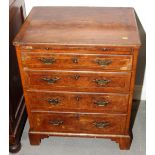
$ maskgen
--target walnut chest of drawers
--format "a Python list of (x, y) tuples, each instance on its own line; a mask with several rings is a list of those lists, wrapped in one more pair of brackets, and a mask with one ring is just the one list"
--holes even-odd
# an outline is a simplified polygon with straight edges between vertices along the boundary
[(28, 114), (30, 126), (29, 134), (30, 144), (35, 145), (40, 144), (41, 139), (50, 136), (68, 136), (91, 137), (109, 138), (119, 143), (120, 149), (129, 149), (131, 142), (130, 120), (137, 59), (139, 49), (141, 45), (134, 10), (133, 8), (114, 8), (68, 7), (34, 7), (30, 13), (20, 31), (13, 42), (16, 47), (16, 51), (18, 59)]

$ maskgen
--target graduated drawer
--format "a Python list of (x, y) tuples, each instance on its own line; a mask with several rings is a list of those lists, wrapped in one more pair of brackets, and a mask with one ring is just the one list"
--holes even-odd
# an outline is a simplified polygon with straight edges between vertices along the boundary
[(64, 90), (68, 89), (77, 90), (91, 90), (95, 91), (99, 90), (112, 91), (129, 91), (130, 82), (131, 74), (130, 72), (117, 72), (119, 73), (113, 72), (88, 72), (68, 71), (26, 71), (25, 74), (26, 75), (25, 80), (25, 86), (28, 87), (36, 89), (59, 90)]
[(35, 52), (37, 53), (22, 52), (22, 61), (23, 67), (26, 67), (34, 69), (36, 68), (43, 69), (71, 69), (90, 70), (132, 70), (132, 55), (118, 55), (98, 54), (72, 54), (58, 53), (60, 54), (54, 53), (41, 53)]
[(126, 118), (126, 116), (122, 115), (112, 115), (92, 114), (72, 114), (64, 113), (66, 114), (60, 113), (33, 113), (32, 115), (34, 124), (33, 122), (32, 126), (33, 130), (47, 132), (63, 132), (82, 133), (102, 134), (122, 134), (124, 133)]
[(49, 92), (38, 92), (28, 91), (27, 93), (27, 97), (30, 103), (31, 110), (34, 111), (71, 111), (90, 112), (100, 112), (125, 113), (127, 112), (128, 102), (129, 95), (127, 94), (104, 93), (95, 93), (75, 92)]

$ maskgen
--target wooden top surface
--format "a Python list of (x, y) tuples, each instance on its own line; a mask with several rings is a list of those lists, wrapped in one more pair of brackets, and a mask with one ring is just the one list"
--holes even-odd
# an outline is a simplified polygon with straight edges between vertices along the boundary
[(103, 46), (107, 45), (114, 46), (140, 46), (140, 41), (139, 34), (135, 17), (134, 8), (126, 8), (94, 7), (34, 7), (31, 11), (20, 31), (16, 37), (14, 41), (15, 45), (37, 44), (58, 45), (88, 45)]

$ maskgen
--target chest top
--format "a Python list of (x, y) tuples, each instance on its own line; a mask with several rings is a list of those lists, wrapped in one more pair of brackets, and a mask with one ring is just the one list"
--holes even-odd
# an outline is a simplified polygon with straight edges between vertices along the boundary
[(30, 13), (20, 31), (16, 37), (14, 41), (14, 45), (29, 45), (27, 44), (36, 45), (42, 44), (51, 45), (71, 45), (86, 46), (84, 45), (93, 46), (109, 46), (107, 45), (114, 46), (140, 46), (140, 40), (136, 20), (134, 10), (133, 8), (115, 8), (105, 7), (107, 8), (101, 7), (34, 7)]

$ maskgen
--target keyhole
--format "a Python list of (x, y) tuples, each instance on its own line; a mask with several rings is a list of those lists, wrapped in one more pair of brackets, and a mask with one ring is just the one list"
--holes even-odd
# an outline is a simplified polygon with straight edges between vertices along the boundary
[(80, 75), (74, 75), (74, 79), (77, 80), (80, 78)]
[(78, 103), (80, 100), (80, 96), (76, 96), (75, 98)]
[(78, 58), (72, 58), (72, 62), (76, 64), (78, 63)]

